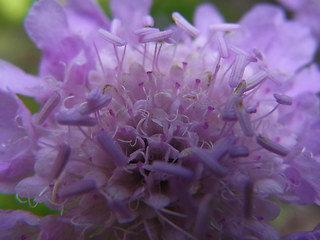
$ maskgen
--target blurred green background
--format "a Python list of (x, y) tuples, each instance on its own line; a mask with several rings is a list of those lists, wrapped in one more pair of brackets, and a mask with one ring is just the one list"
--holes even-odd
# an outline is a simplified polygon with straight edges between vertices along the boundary
[[(0, 58), (10, 62), (18, 66), (28, 73), (36, 74), (41, 53), (33, 44), (24, 31), (23, 26), (23, 20), (32, 4), (32, 0), (0, 0)], [(240, 19), (245, 12), (258, 2), (270, 2), (275, 3), (275, 1), (259, 0), (217, 0), (213, 1), (193, 0), (155, 0), (151, 12), (158, 26), (165, 26), (172, 23), (171, 14), (174, 11), (178, 11), (190, 21), (192, 21), (192, 17), (196, 6), (204, 2), (210, 2), (215, 4), (228, 22), (234, 22)], [(313, 206), (309, 207), (298, 207), (290, 205), (281, 204), (283, 211), (274, 224), (279, 230), (281, 234), (302, 230), (312, 230), (314, 226), (320, 223), (320, 209)], [(29, 207), (27, 203), (23, 204), (16, 201), (15, 196), (0, 194), (0, 209), (23, 209), (31, 211), (40, 216), (52, 213), (47, 207), (41, 204), (34, 208)], [(34, 111), (38, 106), (30, 99), (22, 97), (28, 107)], [(98, 0), (108, 14), (110, 15), (107, 0)]]

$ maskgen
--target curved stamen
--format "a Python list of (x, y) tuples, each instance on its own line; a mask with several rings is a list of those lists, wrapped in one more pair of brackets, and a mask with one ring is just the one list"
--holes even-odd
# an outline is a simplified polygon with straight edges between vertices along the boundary
[(185, 178), (189, 179), (193, 177), (193, 172), (190, 170), (186, 168), (176, 164), (172, 164), (160, 161), (153, 161), (151, 166), (151, 170), (154, 170), (167, 173), (170, 174), (184, 178)]
[(53, 93), (45, 103), (41, 109), (37, 117), (37, 121), (36, 119), (37, 124), (41, 125), (48, 117), (50, 114), (59, 103), (61, 99), (61, 98), (60, 94), (56, 91), (53, 92)]
[(96, 183), (95, 180), (91, 179), (83, 179), (81, 180), (76, 182), (72, 184), (66, 186), (59, 190), (58, 196), (64, 198), (65, 198), (69, 197), (86, 193), (94, 190), (97, 189)]
[(163, 41), (169, 38), (173, 33), (173, 31), (169, 29), (169, 30), (162, 31), (158, 32), (154, 32), (144, 35), (140, 40), (141, 43), (155, 42), (159, 41)]
[(128, 163), (128, 159), (127, 158), (123, 153), (118, 145), (115, 144), (113, 140), (106, 132), (102, 130), (103, 131), (98, 132), (97, 135), (97, 140), (104, 151), (110, 156), (112, 161), (118, 166), (122, 166), (127, 164)]
[(56, 119), (58, 123), (62, 125), (79, 126), (87, 126), (89, 127), (97, 125), (97, 120), (93, 118), (86, 115), (82, 115), (77, 111), (73, 109), (72, 110), (61, 113), (56, 116)]
[(286, 95), (275, 94), (273, 95), (276, 100), (279, 104), (286, 105), (292, 105), (292, 99), (291, 97)]
[(240, 24), (232, 23), (219, 23), (217, 24), (210, 24), (209, 26), (209, 30), (214, 31), (224, 31), (222, 32), (230, 31), (234, 31), (239, 29), (241, 25)]
[(258, 135), (256, 139), (257, 143), (264, 148), (269, 151), (279, 155), (281, 156), (285, 156), (289, 154), (290, 150), (275, 142), (261, 135)]
[(178, 27), (179, 27), (187, 33), (193, 37), (197, 37), (200, 33), (199, 30), (189, 23), (181, 14), (177, 12), (173, 12), (172, 14), (172, 18)]
[(101, 34), (102, 38), (115, 46), (119, 47), (123, 46), (127, 44), (127, 42), (119, 37), (103, 29), (99, 29), (98, 32)]
[(242, 101), (238, 101), (236, 104), (235, 112), (241, 128), (244, 134), (249, 137), (253, 136), (254, 134), (249, 117), (247, 112), (243, 106)]

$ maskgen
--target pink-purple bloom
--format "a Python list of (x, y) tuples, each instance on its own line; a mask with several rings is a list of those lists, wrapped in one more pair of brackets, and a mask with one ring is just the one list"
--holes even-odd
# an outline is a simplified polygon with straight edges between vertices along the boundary
[[(315, 203), (320, 205), (320, 138), (319, 98), (317, 94), (320, 90), (320, 72), (313, 58), (319, 43), (312, 29), (297, 20), (287, 20), (283, 9), (276, 5), (258, 4), (237, 23), (226, 23), (215, 7), (209, 4), (200, 5), (195, 12), (194, 25), (177, 12), (172, 13), (173, 24), (167, 29), (157, 29), (149, 12), (152, 0), (110, 0), (113, 20), (108, 19), (94, 1), (66, 0), (64, 6), (56, 0), (39, 0), (34, 3), (25, 21), (25, 28), (30, 37), (43, 52), (38, 76), (31, 76), (0, 59), (1, 152), (0, 159), (0, 191), (45, 204), (61, 213), (41, 217), (19, 210), (0, 210), (0, 239), (211, 239), (274, 240), (312, 239), (319, 235), (317, 227), (313, 232), (299, 233), (281, 238), (269, 222), (278, 216), (280, 208), (272, 199), (303, 205)], [(40, 110), (32, 115), (14, 93), (32, 97), (41, 104)]]

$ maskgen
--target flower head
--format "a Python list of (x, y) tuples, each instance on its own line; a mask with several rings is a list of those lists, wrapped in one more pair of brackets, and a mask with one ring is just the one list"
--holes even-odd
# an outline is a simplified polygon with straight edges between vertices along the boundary
[[(203, 4), (195, 11), (195, 26), (189, 22), (177, 11), (172, 14), (174, 25), (164, 31), (154, 27), (154, 20), (148, 13), (152, 2), (147, 0), (136, 1), (120, 0), (110, 1), (114, 19), (109, 21), (93, 1), (67, 0), (65, 6), (54, 0), (40, 0), (34, 3), (25, 22), (26, 31), (43, 53), (39, 76), (33, 77), (25, 74), (8, 63), (1, 61), (1, 97), (13, 106), (7, 109), (3, 106), (4, 117), (0, 120), (2, 126), (12, 125), (9, 132), (1, 133), (3, 152), (0, 190), (45, 203), (53, 209), (61, 210), (61, 214), (38, 218), (29, 214), (17, 212), (2, 213), (14, 223), (21, 221), (30, 228), (21, 232), (23, 239), (36, 236), (53, 239), (132, 239), (280, 239), (278, 233), (267, 223), (278, 216), (280, 209), (269, 197), (300, 204), (318, 203), (320, 190), (317, 136), (319, 129), (319, 114), (317, 93), (320, 89), (319, 70), (312, 60), (317, 44), (309, 29), (292, 20), (287, 20), (281, 8), (268, 4), (256, 5), (238, 24), (225, 22), (213, 5)], [(11, 92), (32, 96), (42, 104), (40, 111), (31, 116)]]

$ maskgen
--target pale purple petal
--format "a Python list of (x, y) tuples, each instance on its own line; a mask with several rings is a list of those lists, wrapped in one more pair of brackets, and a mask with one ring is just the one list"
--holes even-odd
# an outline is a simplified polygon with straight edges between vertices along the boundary
[[(28, 74), (24, 72), (19, 68), (11, 64), (0, 59), (0, 73), (1, 71), (0, 80), (0, 89), (4, 90), (5, 91), (10, 91), (24, 95), (29, 96), (33, 96), (38, 95), (39, 91), (43, 91), (46, 86), (44, 82), (38, 77), (33, 76)], [(43, 87), (40, 86), (43, 85)]]
[(223, 17), (216, 8), (215, 6), (209, 3), (204, 3), (197, 7), (195, 12), (194, 15), (194, 23), (196, 28), (202, 33), (208, 33), (208, 29), (209, 25), (214, 24), (222, 23), (224, 22), (224, 18)]
[(20, 210), (0, 210), (0, 233), (1, 231), (0, 238), (2, 240), (28, 239), (28, 238), (33, 236), (37, 236), (39, 232), (38, 228), (40, 219), (36, 216), (26, 211)]
[[(259, 50), (264, 52), (267, 56), (266, 60), (270, 66), (276, 69), (281, 69), (290, 72), (295, 71), (301, 66), (310, 62), (313, 57), (314, 52), (316, 48), (316, 42), (309, 29), (294, 21), (285, 21), (284, 11), (280, 8), (273, 5), (263, 4), (257, 5), (244, 16), (240, 22), (243, 31), (241, 31), (234, 35), (234, 40), (239, 43), (242, 42), (252, 41), (253, 43), (252, 47), (258, 48)], [(243, 44), (243, 48), (247, 48), (248, 45)], [(279, 56), (282, 56), (280, 60), (279, 62)], [(298, 45), (300, 47), (293, 47)]]
[(309, 67), (304, 69), (297, 75), (296, 74), (295, 80), (293, 83), (293, 85), (287, 93), (290, 96), (297, 96), (299, 93), (304, 92), (309, 92), (315, 94), (319, 92), (320, 90), (320, 74), (319, 67), (315, 64), (313, 64), (313, 65)]
[[(1, 190), (5, 192), (12, 192), (15, 184), (23, 177), (24, 177), (32, 171), (32, 165), (34, 161), (32, 154), (27, 151), (32, 147), (32, 143), (31, 139), (33, 135), (33, 130), (31, 126), (30, 112), (29, 112), (18, 98), (10, 93), (0, 91), (0, 107), (1, 111), (0, 122), (0, 128), (1, 132), (0, 137), (0, 168)], [(3, 184), (1, 183), (7, 183), (8, 185)]]
[(145, 16), (149, 14), (149, 12), (152, 2), (151, 0), (138, 0), (134, 1), (128, 0), (111, 0), (110, 3), (110, 7), (114, 18), (120, 19), (128, 28), (131, 27), (131, 31), (143, 26), (143, 20)]
[(25, 21), (25, 26), (26, 30), (30, 37), (36, 44), (40, 49), (46, 49), (56, 45), (57, 42), (59, 42), (68, 35), (68, 24), (66, 16), (63, 9), (61, 5), (58, 1), (54, 0), (41, 0), (34, 3)]
[(47, 187), (49, 183), (47, 179), (37, 176), (31, 176), (33, 177), (28, 177), (23, 179), (23, 180), (18, 183), (15, 189), (16, 192), (19, 196), (29, 198), (35, 198), (39, 197), (40, 193)]
[(110, 23), (108, 18), (106, 16), (103, 11), (100, 7), (95, 1), (91, 0), (86, 1), (78, 0), (67, 0), (65, 8), (66, 8), (66, 14), (70, 28), (73, 32), (84, 37), (90, 37), (90, 35), (94, 34), (98, 28), (109, 28)]

